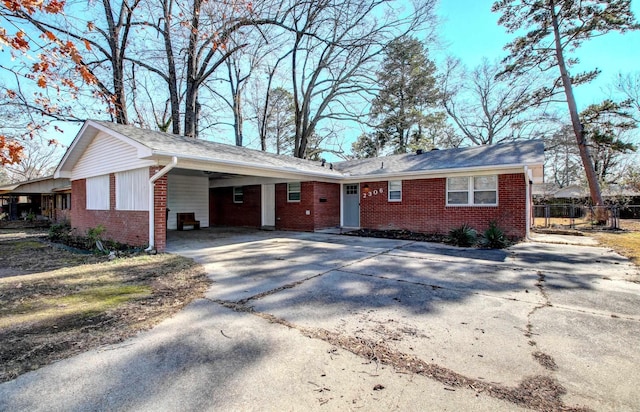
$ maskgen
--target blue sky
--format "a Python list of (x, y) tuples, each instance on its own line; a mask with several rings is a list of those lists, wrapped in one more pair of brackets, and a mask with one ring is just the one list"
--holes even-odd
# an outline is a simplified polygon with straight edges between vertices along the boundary
[[(493, 60), (503, 58), (507, 54), (502, 48), (515, 37), (506, 33), (505, 29), (497, 23), (499, 15), (491, 12), (493, 1), (483, 0), (441, 0), (438, 13), (444, 20), (438, 34), (445, 43), (446, 48), (445, 52), (461, 59), (467, 66), (472, 67), (480, 63), (483, 57)], [(581, 62), (574, 71), (585, 71), (597, 68), (603, 72), (593, 83), (576, 88), (574, 92), (580, 109), (609, 97), (604, 90), (619, 72), (627, 73), (640, 71), (640, 31), (624, 34), (610, 33), (605, 36), (589, 40), (578, 49), (576, 55)], [(640, 1), (634, 0), (630, 6), (636, 17), (640, 20)]]

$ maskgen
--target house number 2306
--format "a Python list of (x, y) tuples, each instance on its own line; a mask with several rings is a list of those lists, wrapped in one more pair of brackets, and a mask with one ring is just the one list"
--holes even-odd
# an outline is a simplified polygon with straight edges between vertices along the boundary
[(371, 191), (365, 192), (363, 193), (362, 197), (365, 198), (384, 193), (384, 189), (382, 188), (378, 188), (380, 189), (369, 190)]

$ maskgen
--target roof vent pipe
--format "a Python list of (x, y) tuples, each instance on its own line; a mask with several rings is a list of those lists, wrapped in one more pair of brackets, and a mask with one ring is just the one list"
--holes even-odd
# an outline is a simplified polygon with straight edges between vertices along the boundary
[(416, 155), (422, 155), (423, 153), (423, 149), (417, 149), (416, 151)]

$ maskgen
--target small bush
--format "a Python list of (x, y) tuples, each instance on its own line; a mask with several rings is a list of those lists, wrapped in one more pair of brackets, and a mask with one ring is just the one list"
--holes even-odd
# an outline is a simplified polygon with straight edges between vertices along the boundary
[(494, 249), (501, 249), (507, 247), (510, 243), (504, 232), (498, 227), (496, 221), (491, 221), (489, 228), (484, 231), (482, 240), (481, 241), (482, 246)]
[(447, 243), (462, 247), (468, 247), (472, 246), (476, 243), (477, 237), (477, 231), (466, 224), (464, 224), (461, 226), (450, 230), (448, 235), (446, 239)]
[(51, 225), (49, 229), (48, 236), (51, 241), (56, 242), (67, 243), (71, 236), (71, 228), (68, 222), (64, 222), (60, 223)]
[(90, 228), (87, 232), (87, 237), (91, 245), (91, 247), (96, 249), (102, 253), (108, 253), (108, 250), (104, 246), (102, 236), (106, 229), (103, 225), (100, 224), (94, 228)]

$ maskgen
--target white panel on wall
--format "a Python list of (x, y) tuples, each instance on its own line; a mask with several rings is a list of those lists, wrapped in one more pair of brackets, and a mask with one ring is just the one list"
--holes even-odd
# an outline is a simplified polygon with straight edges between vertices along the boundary
[(136, 148), (122, 141), (104, 133), (99, 133), (87, 148), (73, 168), (71, 180), (74, 180), (116, 172), (141, 168), (156, 165), (153, 161), (138, 159)]
[(177, 222), (176, 213), (187, 213), (191, 212), (195, 213), (195, 219), (200, 221), (201, 227), (209, 227), (209, 179), (205, 176), (188, 176), (169, 174), (167, 184), (167, 207), (170, 209), (168, 217), (167, 228), (171, 231), (177, 229)]
[(115, 173), (116, 195), (116, 210), (148, 211), (149, 199), (149, 169), (147, 168), (133, 170)]
[(110, 182), (109, 175), (103, 175), (86, 179), (86, 210), (110, 210), (110, 204), (109, 199), (110, 197), (110, 189), (109, 184)]

